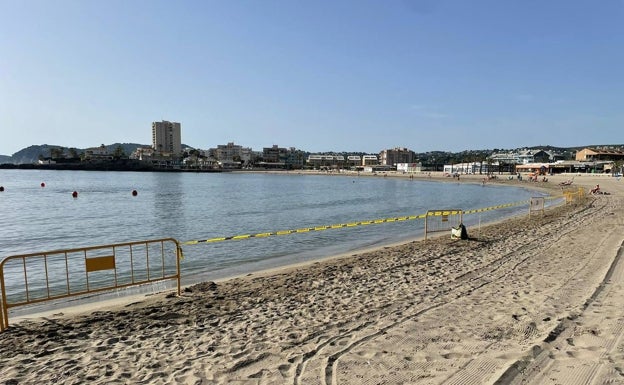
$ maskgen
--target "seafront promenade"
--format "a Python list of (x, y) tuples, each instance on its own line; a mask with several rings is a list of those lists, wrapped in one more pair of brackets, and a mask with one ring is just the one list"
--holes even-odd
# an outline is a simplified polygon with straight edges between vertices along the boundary
[[(70, 310), (15, 322), (0, 338), (0, 379), (4, 383), (113, 383), (318, 384), (407, 383), (414, 384), (515, 383), (554, 384), (619, 383), (624, 359), (624, 284), (624, 264), (621, 260), (624, 225), (624, 182), (607, 176), (575, 175), (572, 186), (589, 189), (598, 183), (608, 195), (591, 195), (584, 201), (547, 210), (544, 215), (518, 217), (482, 228), (478, 235), (469, 228), (470, 241), (452, 240), (447, 236), (367, 251), (215, 282), (208, 282), (188, 287), (179, 298), (165, 293), (76, 313)], [(573, 175), (550, 176), (548, 183), (498, 179), (485, 183), (520, 184), (561, 192), (559, 184)], [(482, 183), (482, 176), (460, 176), (461, 182)], [(452, 178), (433, 174), (431, 180), (458, 182)]]

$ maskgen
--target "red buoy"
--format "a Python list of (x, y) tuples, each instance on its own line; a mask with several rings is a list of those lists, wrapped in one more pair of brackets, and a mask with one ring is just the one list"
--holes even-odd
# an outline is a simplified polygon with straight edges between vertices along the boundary
[(40, 184), (42, 188), (45, 187), (45, 183), (44, 182), (40, 182), (42, 183)]
[(78, 197), (78, 193), (77, 191), (73, 191), (72, 196), (73, 198), (77, 198)]
[(137, 196), (138, 194), (137, 190), (133, 190), (132, 193), (133, 196)]

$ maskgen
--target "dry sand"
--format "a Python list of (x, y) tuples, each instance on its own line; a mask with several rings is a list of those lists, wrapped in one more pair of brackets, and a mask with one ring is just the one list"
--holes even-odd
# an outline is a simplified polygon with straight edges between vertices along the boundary
[[(14, 323), (0, 338), (0, 384), (318, 384), (624, 384), (624, 263), (621, 258), (624, 235), (624, 182), (608, 177), (575, 176), (573, 187), (599, 185), (611, 195), (590, 196), (585, 202), (552, 209), (541, 215), (512, 219), (484, 228), (469, 241), (450, 240), (447, 236), (271, 272), (260, 273), (216, 283), (211, 282), (188, 287), (180, 297), (164, 293), (130, 304), (74, 316), (58, 315)], [(557, 189), (557, 183), (570, 177), (558, 176), (541, 185)]]

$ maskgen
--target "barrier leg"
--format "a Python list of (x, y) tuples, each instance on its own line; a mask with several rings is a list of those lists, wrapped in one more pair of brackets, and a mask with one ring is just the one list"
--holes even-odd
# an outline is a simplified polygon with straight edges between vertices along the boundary
[(4, 282), (3, 269), (0, 268), (0, 332), (6, 330), (8, 327), (8, 312), (6, 300), (6, 295), (4, 286)]
[(4, 314), (4, 307), (6, 306), (4, 302), (4, 271), (1, 267), (0, 270), (0, 332), (4, 331), (8, 326), (9, 328), (9, 323), (7, 319), (5, 323)]
[(2, 301), (0, 301), (0, 332), (4, 331), (6, 329), (4, 319), (4, 310), (3, 312), (4, 306), (2, 305)]

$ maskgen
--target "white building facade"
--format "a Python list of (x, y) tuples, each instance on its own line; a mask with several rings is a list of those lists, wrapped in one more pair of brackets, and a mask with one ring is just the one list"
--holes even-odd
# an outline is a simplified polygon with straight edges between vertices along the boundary
[(169, 154), (175, 156), (181, 155), (181, 125), (177, 122), (161, 121), (161, 122), (152, 122), (152, 141), (154, 150), (160, 154)]

